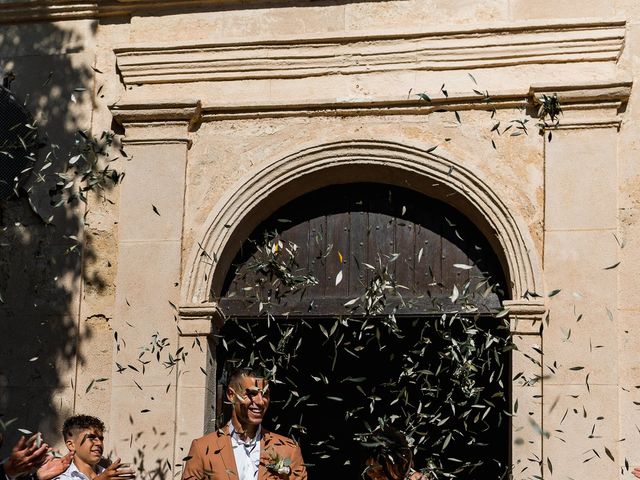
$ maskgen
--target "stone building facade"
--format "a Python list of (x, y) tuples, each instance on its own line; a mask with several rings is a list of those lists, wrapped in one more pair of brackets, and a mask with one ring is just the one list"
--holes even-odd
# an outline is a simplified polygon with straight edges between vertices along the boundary
[[(289, 201), (315, 189), (334, 184), (373, 182), (402, 186), (449, 203), (473, 221), (490, 242), (510, 282), (506, 306), (520, 351), (512, 355), (513, 369), (543, 381), (512, 381), (511, 392), (519, 407), (512, 420), (512, 458), (517, 478), (629, 478), (624, 462), (640, 463), (638, 342), (640, 338), (640, 229), (639, 98), (634, 85), (640, 73), (640, 5), (633, 1), (459, 0), (236, 2), (230, 0), (5, 2), (0, 2), (0, 66), (17, 74), (12, 89), (29, 104), (61, 156), (72, 149), (75, 129), (114, 130), (122, 136), (123, 152), (110, 165), (126, 174), (120, 186), (67, 209), (52, 210), (39, 190), (2, 204), (2, 227), (8, 241), (0, 253), (1, 320), (0, 413), (55, 437), (64, 417), (74, 412), (97, 414), (109, 425), (108, 448), (128, 460), (143, 458), (146, 472), (164, 474), (177, 468), (191, 439), (209, 429), (216, 392), (210, 377), (215, 361), (215, 331), (223, 320), (212, 291), (219, 291), (240, 243), (266, 218)], [(537, 127), (540, 100), (557, 96), (564, 111), (556, 125)], [(189, 355), (173, 369), (152, 360), (182, 347)], [(137, 360), (146, 349), (145, 372)], [(557, 365), (554, 375), (543, 367)], [(51, 214), (54, 226), (44, 225)]]

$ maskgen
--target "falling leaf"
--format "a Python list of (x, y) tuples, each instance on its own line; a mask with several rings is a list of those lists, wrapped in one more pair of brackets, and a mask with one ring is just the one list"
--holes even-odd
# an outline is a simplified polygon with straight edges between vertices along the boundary
[(152, 204), (152, 208), (154, 213), (156, 213), (159, 217), (160, 215), (160, 214), (156, 206)]
[(335, 284), (336, 286), (340, 284), (342, 280), (343, 276), (343, 273), (341, 269), (336, 276), (335, 280)]
[(615, 462), (615, 459), (613, 455), (609, 449), (605, 446), (604, 449), (606, 454), (611, 460), (611, 461)]
[(590, 394), (590, 388), (589, 379), (590, 373), (586, 375), (585, 382), (588, 391)]
[(611, 321), (615, 320), (614, 319), (613, 313), (609, 309), (605, 307), (605, 308), (607, 315), (608, 319)]
[(50, 71), (47, 78), (43, 84), (42, 83), (42, 87), (43, 87), (47, 86), (50, 82), (53, 76), (53, 72), (51, 71)]
[(614, 264), (604, 268), (604, 270), (609, 270), (614, 269), (618, 266), (619, 266), (621, 262), (619, 260), (618, 262)]
[(474, 267), (470, 265), (455, 263), (457, 264), (453, 264), (454, 267), (460, 269), (465, 270), (469, 270), (473, 268)]
[(85, 393), (88, 393), (91, 389), (94, 384), (95, 380), (91, 380), (91, 381), (87, 387), (85, 391)]
[(614, 232), (613, 235), (615, 239), (620, 249), (624, 248), (625, 244), (624, 240), (621, 241)]
[(452, 295), (449, 297), (452, 303), (455, 303), (459, 297), (459, 291), (456, 285), (454, 285), (453, 288)]
[(352, 299), (346, 302), (344, 305), (346, 307), (354, 305), (360, 298), (358, 297), (353, 299)]

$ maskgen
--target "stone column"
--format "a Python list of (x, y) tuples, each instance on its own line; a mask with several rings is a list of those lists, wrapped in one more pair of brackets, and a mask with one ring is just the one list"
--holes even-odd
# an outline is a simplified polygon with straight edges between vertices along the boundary
[[(617, 136), (620, 123), (618, 113), (629, 94), (629, 84), (565, 88), (557, 93), (564, 111), (557, 127), (545, 130), (545, 225), (544, 258), (545, 283), (549, 294), (549, 326), (544, 328), (544, 392), (543, 419), (545, 432), (543, 465), (545, 474), (557, 478), (614, 478), (618, 473), (618, 439), (617, 275), (616, 266), (619, 256), (619, 246), (616, 235), (617, 223)], [(550, 89), (534, 89), (537, 97), (544, 93), (550, 95), (557, 92)], [(572, 433), (570, 440), (564, 438), (564, 431)]]
[(196, 107), (155, 110), (113, 107), (114, 116), (125, 126), (124, 149), (129, 157), (123, 169), (125, 175), (120, 188), (115, 316), (113, 323), (116, 348), (112, 387), (112, 412), (108, 422), (110, 439), (115, 449), (113, 455), (144, 469), (148, 475), (171, 476), (174, 463), (174, 448), (178, 366), (188, 360), (190, 352), (180, 349), (177, 306), (179, 302), (186, 165), (189, 146), (189, 118), (193, 117)]
[(189, 359), (180, 365), (177, 383), (175, 463), (177, 473), (181, 470), (182, 459), (186, 456), (192, 440), (214, 430), (216, 421), (216, 368), (215, 339), (213, 335), (222, 323), (222, 316), (215, 303), (193, 305), (182, 305), (179, 309), (179, 346), (189, 352)]
[(527, 299), (504, 301), (504, 307), (509, 310), (510, 329), (515, 348), (512, 354), (512, 371), (511, 396), (512, 407), (511, 430), (511, 459), (513, 467), (512, 476), (514, 480), (529, 479), (541, 474), (541, 464), (543, 441), (542, 395), (543, 391), (542, 358), (542, 322), (546, 314), (544, 302), (538, 299)]

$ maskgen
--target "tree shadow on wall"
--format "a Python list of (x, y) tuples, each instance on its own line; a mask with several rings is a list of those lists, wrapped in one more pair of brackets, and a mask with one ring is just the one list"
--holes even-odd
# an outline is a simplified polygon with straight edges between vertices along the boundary
[(21, 189), (19, 196), (0, 201), (0, 293), (3, 299), (0, 305), (0, 420), (18, 419), (8, 428), (2, 459), (18, 437), (17, 428), (42, 431), (49, 443), (61, 444), (60, 427), (65, 417), (74, 411), (75, 385), (79, 342), (88, 335), (78, 322), (82, 280), (100, 289), (106, 286), (98, 276), (84, 274), (83, 266), (96, 260), (94, 249), (82, 246), (85, 205), (77, 200), (57, 207), (52, 206), (50, 192), (60, 180), (56, 172), (65, 172), (70, 153), (74, 151), (76, 130), (90, 128), (91, 100), (95, 72), (91, 68), (84, 45), (95, 30), (86, 21), (86, 30), (66, 30), (58, 25), (43, 23), (3, 25), (0, 31), (0, 75), (15, 77), (8, 87), (34, 117), (42, 144), (31, 176)]

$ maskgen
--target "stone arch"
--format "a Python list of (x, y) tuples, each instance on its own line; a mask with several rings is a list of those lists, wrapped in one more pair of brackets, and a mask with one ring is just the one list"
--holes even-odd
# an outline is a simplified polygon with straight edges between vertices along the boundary
[(516, 218), (489, 185), (463, 164), (431, 151), (388, 141), (352, 140), (324, 144), (305, 149), (265, 164), (244, 177), (222, 198), (209, 216), (188, 259), (186, 276), (182, 292), (182, 305), (196, 305), (211, 302), (211, 291), (218, 291), (237, 249), (259, 223), (288, 201), (303, 193), (332, 184), (366, 181), (392, 184), (409, 188), (444, 201), (464, 212), (483, 232), (499, 257), (507, 277), (510, 298), (515, 302), (542, 289), (541, 265), (529, 231), (524, 221)]

